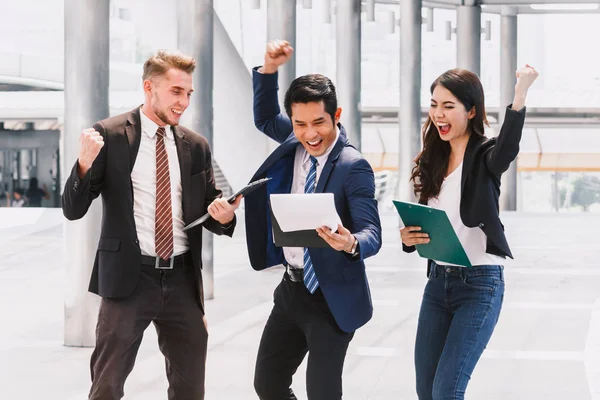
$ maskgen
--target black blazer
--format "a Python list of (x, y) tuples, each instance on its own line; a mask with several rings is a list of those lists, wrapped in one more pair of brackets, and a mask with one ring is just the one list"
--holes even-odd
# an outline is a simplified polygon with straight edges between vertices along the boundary
[[(65, 184), (62, 200), (62, 211), (68, 220), (77, 220), (84, 216), (93, 200), (102, 194), (103, 212), (101, 234), (88, 290), (106, 298), (128, 297), (136, 288), (141, 269), (141, 253), (134, 219), (131, 174), (139, 149), (141, 137), (140, 107), (130, 112), (103, 120), (92, 126), (102, 135), (105, 144), (84, 179), (80, 179), (77, 174), (78, 163), (76, 162)], [(215, 186), (210, 150), (206, 139), (197, 133), (178, 125), (173, 128), (181, 174), (183, 219), (186, 226), (207, 212), (208, 205), (223, 194)], [(199, 305), (203, 307), (203, 293), (201, 273), (202, 229), (198, 226), (186, 232), (196, 275)], [(226, 228), (210, 217), (203, 226), (216, 234), (232, 236), (236, 220)]]
[[(475, 135), (471, 135), (463, 159), (460, 208), (461, 219), (465, 226), (472, 228), (479, 227), (487, 237), (487, 245), (486, 252), (503, 257), (513, 257), (504, 232), (504, 227), (499, 218), (499, 206), (500, 184), (501, 175), (508, 169), (511, 163), (517, 157), (524, 124), (526, 109), (518, 111), (512, 110), (509, 105), (506, 110), (505, 120), (497, 137), (489, 139)], [(403, 245), (403, 251), (412, 253), (417, 248)]]

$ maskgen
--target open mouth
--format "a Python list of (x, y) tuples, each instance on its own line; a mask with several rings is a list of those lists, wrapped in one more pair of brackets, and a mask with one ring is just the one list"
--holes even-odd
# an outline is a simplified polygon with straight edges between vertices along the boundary
[(441, 135), (445, 135), (449, 133), (451, 126), (450, 124), (446, 123), (437, 123), (437, 126), (439, 131)]
[(179, 110), (179, 109), (172, 108), (171, 111), (172, 115), (173, 115), (178, 118), (182, 116), (183, 110)]
[(318, 140), (311, 141), (307, 141), (306, 143), (310, 149), (317, 150), (321, 145), (323, 141), (322, 139), (318, 139)]

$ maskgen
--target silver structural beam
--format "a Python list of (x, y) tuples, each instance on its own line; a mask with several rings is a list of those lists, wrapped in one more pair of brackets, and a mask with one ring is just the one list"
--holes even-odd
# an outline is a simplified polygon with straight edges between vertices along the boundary
[(410, 181), (411, 172), (414, 165), (414, 159), (421, 150), (421, 107), (420, 103), (422, 51), (422, 32), (421, 28), (422, 20), (421, 12), (422, 0), (403, 0), (400, 5), (400, 98), (398, 111), (400, 136), (398, 189), (397, 193), (400, 200), (409, 201), (414, 200), (413, 185)]
[[(65, 57), (64, 94), (65, 100), (63, 145), (64, 163), (63, 177), (69, 176), (71, 167), (78, 157), (80, 132), (94, 123), (109, 116), (109, 8), (110, 0), (65, 0), (64, 15), (64, 50)], [(80, 220), (72, 222), (65, 222), (64, 228), (67, 287), (65, 298), (64, 343), (68, 346), (93, 346), (95, 342), (95, 325), (99, 300), (97, 296), (88, 293), (87, 289), (99, 239), (102, 214), (101, 202), (97, 199), (89, 209), (86, 216)]]
[[(572, 121), (579, 123), (600, 123), (600, 109), (596, 108), (562, 108), (528, 107), (527, 112), (527, 122), (533, 119), (556, 122), (563, 121), (567, 122)], [(372, 119), (376, 118), (387, 122), (392, 120), (396, 121), (398, 117), (398, 108), (394, 107), (362, 107), (362, 119)], [(501, 107), (487, 107), (486, 110), (487, 115), (497, 119), (498, 114), (505, 109)], [(421, 112), (423, 117), (427, 116), (429, 111), (429, 107), (422, 107)]]
[(361, 146), (361, 123), (360, 104), (361, 82), (361, 4), (360, 0), (337, 1), (336, 28), (336, 55), (337, 77), (336, 87), (339, 105), (342, 109), (341, 121), (347, 130), (349, 142), (360, 150)]
[(481, 7), (475, 4), (475, 0), (467, 0), (465, 4), (457, 7), (457, 25), (456, 29), (457, 49), (457, 66), (468, 70), (479, 76), (481, 63)]
[(564, 0), (480, 0), (478, 4), (487, 5), (518, 5), (541, 4), (547, 5), (550, 4), (567, 4), (571, 3), (580, 4), (598, 4), (598, 0), (578, 0), (574, 1)]
[[(501, 20), (500, 79), (500, 95), (501, 107), (505, 107), (511, 103), (514, 95), (514, 86), (516, 82), (515, 72), (517, 68), (517, 50), (518, 46), (517, 33), (517, 17), (516, 10), (511, 7), (504, 7), (502, 11)], [(514, 161), (502, 177), (502, 188), (500, 202), (501, 210), (516, 211), (517, 207), (517, 170), (516, 161)], [(501, 108), (499, 115), (499, 128), (504, 121), (505, 115)]]
[[(289, 42), (294, 49), (296, 49), (296, 1), (284, 0), (267, 0), (267, 41), (278, 40), (285, 40)], [(290, 60), (278, 70), (279, 101), (282, 105), (285, 94), (291, 83), (296, 78), (296, 55), (294, 54)]]
[[(450, 6), (453, 8), (462, 4), (461, 0), (433, 0), (431, 1), (423, 1), (422, 4), (423, 7), (429, 7), (428, 3), (429, 4), (437, 4), (441, 6), (440, 8), (446, 8), (443, 6)], [(375, 0), (375, 3), (382, 4), (394, 5), (398, 5), (402, 2), (399, 0)]]
[[(593, 14), (600, 14), (600, 6), (592, 4), (586, 4), (583, 6), (589, 6), (589, 9), (582, 8), (564, 9), (560, 7), (553, 8), (551, 3), (542, 8), (533, 8), (529, 5), (518, 5), (510, 6), (515, 8), (517, 14), (533, 14), (546, 15), (551, 14), (555, 15), (558, 14), (562, 15), (565, 14), (586, 14), (584, 15)], [(506, 6), (492, 5), (482, 6), (482, 12), (493, 14), (502, 14), (502, 8)]]
[[(545, 5), (558, 4), (567, 4), (571, 3), (569, 0), (479, 0), (477, 4), (484, 5), (492, 5), (496, 6), (505, 5), (511, 5), (528, 6), (532, 4), (541, 4)], [(432, 0), (428, 1), (423, 1), (423, 6), (428, 8), (429, 4), (435, 4), (451, 6), (459, 6), (463, 4), (463, 0)], [(400, 0), (375, 0), (375, 3), (383, 4), (396, 5), (400, 4)], [(577, 0), (572, 3), (580, 4), (598, 4), (598, 0)]]
[(60, 138), (60, 131), (56, 130), (11, 130), (0, 133), (0, 149), (5, 150), (36, 150), (42, 148), (59, 148)]

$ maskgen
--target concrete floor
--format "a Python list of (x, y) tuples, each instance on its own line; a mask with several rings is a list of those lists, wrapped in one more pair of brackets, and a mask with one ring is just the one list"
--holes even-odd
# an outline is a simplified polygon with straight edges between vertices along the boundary
[[(505, 304), (496, 331), (472, 378), (465, 398), (481, 400), (577, 400), (600, 399), (600, 215), (580, 214), (523, 214), (507, 213), (503, 217), (516, 260), (507, 262)], [(79, 400), (87, 398), (89, 383), (89, 359), (92, 349), (63, 347), (63, 302), (65, 275), (63, 261), (62, 216), (59, 210), (20, 210), (0, 209), (0, 314), (3, 318), (0, 335), (0, 399), (40, 399)], [(381, 212), (384, 229), (384, 246), (377, 256), (368, 260), (367, 267), (375, 308), (374, 318), (356, 333), (349, 350), (344, 371), (344, 400), (416, 399), (413, 364), (413, 347), (420, 300), (425, 282), (425, 262), (414, 255), (402, 253), (395, 213), (386, 207)], [(283, 274), (280, 268), (256, 273), (248, 266), (243, 223), (232, 238), (215, 238), (215, 299), (207, 302), (210, 337), (207, 373), (207, 400), (257, 399), (252, 386), (255, 356), (263, 327), (272, 305), (272, 292)], [(166, 399), (166, 383), (163, 358), (158, 350), (155, 331), (151, 327), (146, 333), (134, 370), (127, 382), (125, 399), (147, 400)], [(304, 364), (295, 377), (293, 386), (300, 399), (305, 398)]]

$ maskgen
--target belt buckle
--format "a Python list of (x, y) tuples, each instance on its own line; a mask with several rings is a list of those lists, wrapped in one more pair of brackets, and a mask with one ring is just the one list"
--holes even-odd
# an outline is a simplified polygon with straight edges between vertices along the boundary
[(156, 256), (155, 259), (155, 269), (164, 270), (172, 270), (174, 267), (174, 255), (172, 255), (169, 260), (169, 265), (167, 266), (160, 266), (160, 260), (161, 260), (160, 256)]
[[(302, 282), (304, 278), (300, 277), (300, 279), (296, 279), (295, 273), (300, 273), (300, 271), (296, 270), (297, 271), (292, 271), (292, 267), (288, 265), (286, 267), (286, 272), (292, 282), (297, 283)], [(302, 270), (301, 270), (302, 272), (304, 271)]]

